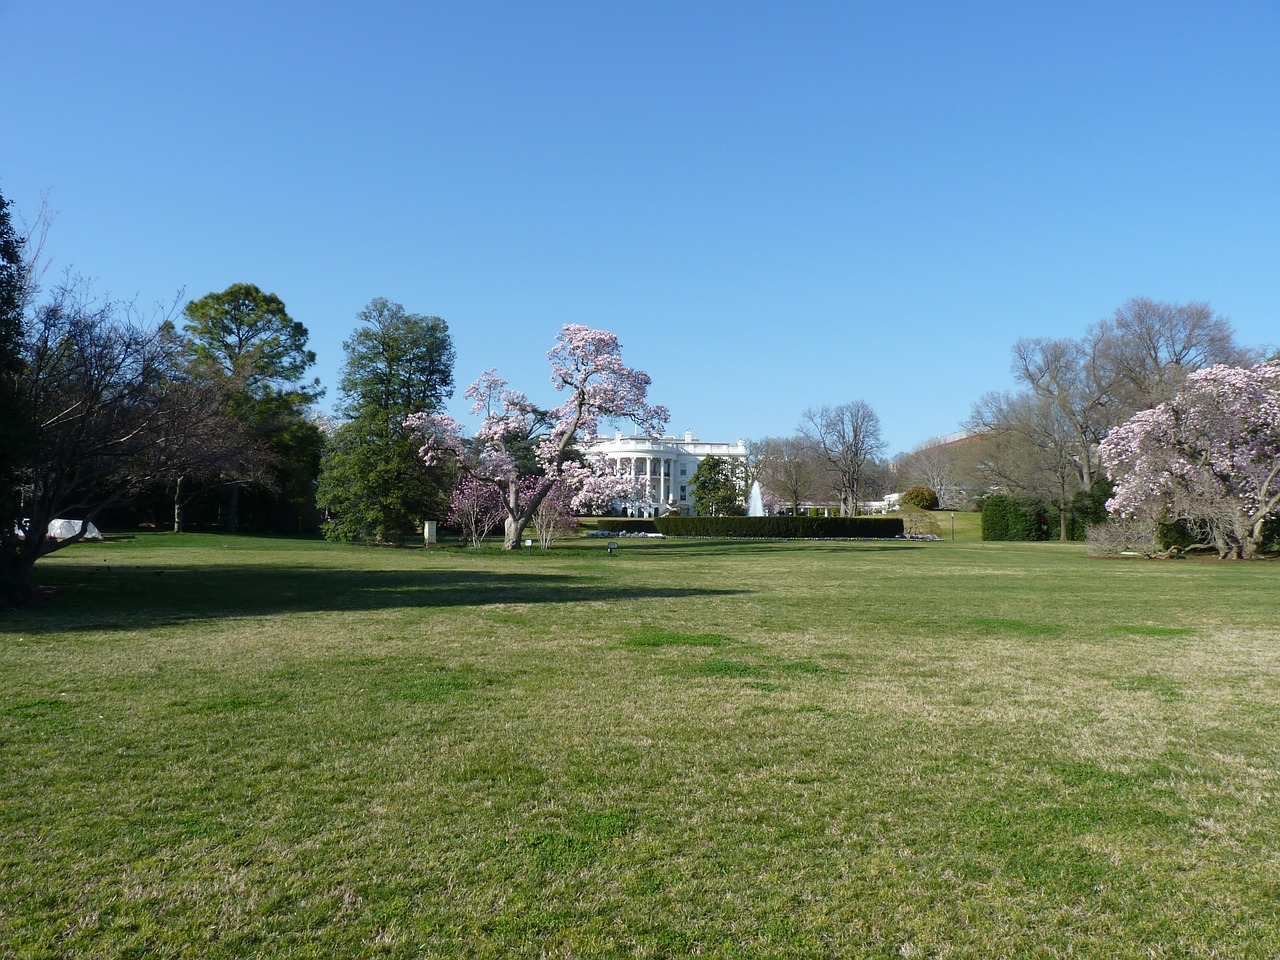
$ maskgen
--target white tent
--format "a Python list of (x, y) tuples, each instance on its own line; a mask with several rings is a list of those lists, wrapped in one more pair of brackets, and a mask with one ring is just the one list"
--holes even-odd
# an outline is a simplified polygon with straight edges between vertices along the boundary
[(98, 529), (92, 522), (64, 519), (55, 519), (48, 524), (47, 536), (54, 539), (65, 539), (73, 537), (80, 531), (82, 523), (85, 527), (85, 533), (83, 539), (90, 540), (102, 540), (102, 535)]

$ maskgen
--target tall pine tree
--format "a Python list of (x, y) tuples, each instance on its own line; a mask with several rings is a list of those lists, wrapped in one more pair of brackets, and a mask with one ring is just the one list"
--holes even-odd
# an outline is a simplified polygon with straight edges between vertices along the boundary
[(400, 304), (376, 297), (357, 315), (361, 324), (344, 344), (346, 358), (340, 386), (342, 422), (332, 436), (324, 458), (317, 500), (327, 516), (323, 530), (329, 539), (391, 541), (415, 528), (424, 518), (443, 516), (447, 508), (448, 486), (439, 468), (427, 467), (417, 453), (419, 442), (408, 435), (403, 424), (408, 414), (436, 410), (453, 392), (454, 349), (446, 322), (438, 317), (410, 313)]

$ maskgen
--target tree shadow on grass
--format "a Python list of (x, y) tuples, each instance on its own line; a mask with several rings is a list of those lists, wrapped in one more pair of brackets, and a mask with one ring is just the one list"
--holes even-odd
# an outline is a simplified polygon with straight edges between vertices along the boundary
[(23, 613), (0, 616), (0, 630), (32, 633), (149, 628), (192, 621), (298, 613), (477, 606), (607, 602), (735, 595), (743, 590), (627, 585), (580, 575), (540, 573), (439, 570), (380, 571), (254, 565), (193, 568), (156, 567), (102, 568), (63, 566), (44, 578), (54, 596)]

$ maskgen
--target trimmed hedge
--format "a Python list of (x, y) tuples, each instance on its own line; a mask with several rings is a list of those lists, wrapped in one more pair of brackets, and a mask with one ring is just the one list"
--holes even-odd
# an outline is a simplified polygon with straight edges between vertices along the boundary
[(646, 518), (601, 518), (597, 526), (597, 530), (604, 532), (637, 534), (642, 533), (655, 533), (659, 532), (654, 519)]
[(981, 536), (983, 541), (1043, 541), (1050, 538), (1050, 526), (1045, 505), (1042, 501), (1032, 498), (1014, 498), (998, 493), (987, 498), (982, 509)]
[(881, 516), (835, 517), (783, 516), (775, 517), (682, 517), (670, 516), (655, 520), (657, 530), (666, 536), (683, 537), (763, 538), (796, 539), (895, 538), (903, 535), (904, 529), (902, 518)]
[[(982, 511), (982, 539), (986, 541), (1039, 541), (1059, 539), (1061, 532), (1061, 507), (1057, 500), (1044, 501), (1031, 497), (1013, 497), (997, 494), (985, 499)], [(1092, 491), (1075, 493), (1068, 505), (1067, 539), (1078, 541), (1086, 540), (1088, 526), (1107, 521), (1106, 503), (1112, 492), (1110, 482), (1100, 481)]]

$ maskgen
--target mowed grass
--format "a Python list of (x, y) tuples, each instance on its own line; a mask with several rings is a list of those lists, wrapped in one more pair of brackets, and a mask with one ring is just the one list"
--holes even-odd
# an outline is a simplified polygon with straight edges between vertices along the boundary
[(1053, 544), (625, 541), (614, 558), (595, 540), (507, 556), (496, 550), (384, 550), (243, 538), (155, 535), (63, 551), (38, 569), (54, 596), (34, 610), (0, 620), (0, 957), (1276, 957), (1280, 947), (1280, 563), (1094, 561), (1078, 547)]

